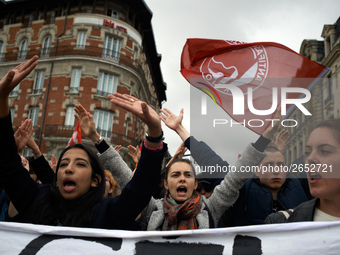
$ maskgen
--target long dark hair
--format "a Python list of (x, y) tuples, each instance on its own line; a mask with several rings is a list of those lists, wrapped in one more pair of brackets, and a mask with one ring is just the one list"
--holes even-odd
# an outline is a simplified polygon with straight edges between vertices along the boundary
[[(78, 148), (84, 150), (88, 156), (92, 170), (92, 178), (95, 178), (99, 181), (97, 187), (90, 187), (89, 191), (79, 198), (72, 200), (65, 200), (60, 194), (58, 187), (54, 185), (50, 187), (52, 192), (45, 192), (44, 195), (37, 199), (34, 208), (34, 216), (33, 214), (34, 223), (71, 226), (78, 227), (90, 227), (92, 222), (93, 212), (96, 203), (103, 199), (105, 188), (105, 179), (104, 168), (100, 160), (94, 152), (88, 147), (82, 144), (74, 144), (64, 149), (59, 158), (56, 169), (55, 180), (55, 184), (57, 179), (57, 175), (61, 159), (66, 152), (71, 149)], [(100, 179), (96, 176), (99, 175)]]

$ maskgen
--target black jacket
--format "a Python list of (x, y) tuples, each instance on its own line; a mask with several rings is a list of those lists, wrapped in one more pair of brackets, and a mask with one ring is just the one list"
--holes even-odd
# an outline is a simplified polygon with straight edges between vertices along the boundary
[(319, 199), (316, 199), (316, 198), (309, 201), (305, 202), (293, 209), (292, 209), (285, 211), (280, 211), (276, 213), (270, 214), (265, 220), (265, 224), (276, 223), (298, 222), (307, 221), (313, 221), (315, 209), (319, 202)]
[[(240, 194), (238, 199), (233, 206), (226, 211), (221, 218), (219, 223), (219, 227), (245, 226), (250, 225), (263, 224), (266, 217), (272, 213), (273, 201), (272, 195), (269, 189), (256, 178), (247, 181), (240, 191)], [(277, 196), (277, 201), (283, 210), (287, 210), (295, 207), (308, 200), (308, 194), (304, 191), (302, 180), (298, 178), (287, 178), (285, 182), (280, 189)]]

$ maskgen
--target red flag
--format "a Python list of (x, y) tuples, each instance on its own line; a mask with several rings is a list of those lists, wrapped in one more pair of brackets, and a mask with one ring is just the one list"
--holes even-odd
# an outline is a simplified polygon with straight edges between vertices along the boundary
[(66, 147), (70, 146), (70, 145), (78, 143), (82, 143), (81, 136), (81, 129), (79, 121), (78, 123), (75, 130)]
[[(318, 80), (324, 76), (329, 69), (308, 59), (283, 45), (271, 42), (245, 43), (236, 41), (201, 39), (188, 39), (183, 49), (181, 60), (181, 73), (190, 84), (206, 93), (235, 120), (260, 135), (274, 121), (267, 121), (273, 118), (275, 111), (281, 102), (285, 103), (283, 113), (287, 112), (285, 105), (299, 106), (300, 110), (305, 107), (300, 103), (308, 100), (306, 89), (311, 90)], [(306, 109), (305, 115), (310, 115)], [(289, 115), (290, 108), (285, 115)]]

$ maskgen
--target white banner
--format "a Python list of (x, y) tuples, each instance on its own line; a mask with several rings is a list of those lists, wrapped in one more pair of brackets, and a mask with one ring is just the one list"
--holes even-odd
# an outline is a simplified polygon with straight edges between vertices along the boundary
[(0, 222), (0, 255), (23, 254), (55, 255), (92, 254), (118, 254), (125, 255), (132, 254), (141, 255), (150, 254), (154, 255), (171, 254), (179, 255), (222, 254), (244, 255), (271, 254), (283, 255), (292, 254), (299, 254), (319, 255), (329, 254), (340, 255), (340, 222), (312, 222), (266, 225), (187, 231), (169, 231), (165, 232), (151, 231), (146, 232), (138, 231), (129, 231), (63, 227), (53, 227), (40, 225)]

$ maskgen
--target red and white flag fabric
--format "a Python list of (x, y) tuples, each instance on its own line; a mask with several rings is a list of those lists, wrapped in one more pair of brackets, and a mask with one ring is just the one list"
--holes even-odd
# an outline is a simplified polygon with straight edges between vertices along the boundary
[[(261, 134), (273, 121), (265, 121), (274, 117), (275, 111), (282, 101), (294, 106), (294, 100), (300, 98), (300, 102), (308, 100), (307, 95), (303, 94), (301, 88), (311, 90), (318, 80), (326, 74), (329, 69), (299, 54), (285, 46), (274, 42), (268, 42), (246, 43), (237, 41), (204, 39), (188, 39), (183, 49), (181, 60), (181, 73), (191, 85), (201, 90), (208, 95), (234, 119), (256, 133)], [(284, 108), (285, 115), (289, 115)]]
[(70, 146), (70, 145), (78, 143), (82, 143), (81, 134), (81, 127), (79, 121), (78, 123), (75, 130), (74, 130), (73, 134), (68, 143), (66, 147)]

